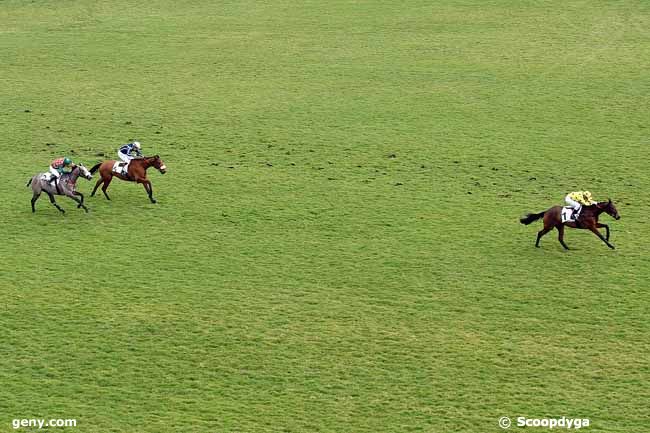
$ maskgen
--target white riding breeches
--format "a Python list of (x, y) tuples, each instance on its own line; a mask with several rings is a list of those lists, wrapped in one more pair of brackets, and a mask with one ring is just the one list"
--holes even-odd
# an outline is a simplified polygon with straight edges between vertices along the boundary
[(49, 168), (49, 172), (57, 179), (61, 177), (61, 175), (58, 170), (51, 166)]
[(570, 198), (568, 194), (565, 198), (566, 203), (572, 208), (576, 211), (579, 211), (582, 206), (580, 203)]
[(127, 163), (129, 162), (134, 158), (124, 153), (120, 152), (118, 152), (118, 156), (122, 161)]

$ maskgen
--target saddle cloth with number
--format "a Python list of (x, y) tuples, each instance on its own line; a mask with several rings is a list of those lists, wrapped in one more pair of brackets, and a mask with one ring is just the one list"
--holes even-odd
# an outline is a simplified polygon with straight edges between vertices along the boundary
[(120, 161), (116, 161), (112, 169), (113, 172), (119, 174), (126, 176), (128, 176), (128, 169), (129, 163), (122, 162)]
[(578, 214), (577, 212), (574, 212), (573, 208), (568, 206), (566, 206), (562, 208), (561, 215), (561, 219), (562, 223), (571, 222), (575, 222)]

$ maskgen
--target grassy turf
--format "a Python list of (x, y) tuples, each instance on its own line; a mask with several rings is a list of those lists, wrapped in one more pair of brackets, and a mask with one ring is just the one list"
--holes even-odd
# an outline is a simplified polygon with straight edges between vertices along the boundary
[[(60, 432), (362, 432), (497, 432), (499, 416), (591, 418), (590, 432), (646, 432), (650, 339), (647, 242), (647, 172), (650, 8), (641, 1), (334, 1), (142, 2), (38, 1), (4, 0), (0, 9), (2, 213), (0, 431), (9, 431), (14, 418), (77, 418), (78, 426)], [(119, 144), (139, 138), (148, 154), (160, 153), (170, 170), (165, 176), (150, 172), (158, 205), (149, 204), (142, 187), (120, 182), (111, 184), (112, 203), (99, 196), (87, 199), (92, 211), (86, 215), (63, 198), (64, 217), (42, 197), (32, 216), (26, 180), (63, 153), (89, 165), (114, 154)], [(516, 221), (522, 213), (550, 208), (572, 189), (589, 188), (597, 199), (614, 198), (623, 218), (612, 225), (613, 252), (591, 234), (569, 230), (566, 241), (575, 250), (564, 253), (553, 232), (532, 248), (539, 223), (525, 228)], [(93, 185), (82, 180), (79, 189), (87, 194)]]

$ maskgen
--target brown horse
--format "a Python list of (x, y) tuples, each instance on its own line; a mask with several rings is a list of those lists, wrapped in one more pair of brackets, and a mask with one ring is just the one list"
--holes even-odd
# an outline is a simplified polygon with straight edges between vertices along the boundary
[(106, 198), (111, 200), (107, 193), (107, 189), (114, 176), (123, 180), (131, 182), (142, 183), (152, 203), (156, 203), (153, 194), (151, 182), (147, 178), (146, 172), (149, 167), (153, 167), (160, 171), (161, 175), (166, 173), (166, 166), (159, 156), (157, 155), (152, 157), (134, 158), (130, 163), (128, 169), (128, 176), (113, 172), (113, 168), (116, 161), (110, 160), (98, 163), (90, 169), (90, 173), (95, 173), (99, 168), (100, 176), (90, 196), (94, 196), (99, 186), (103, 183), (102, 190)]
[[(567, 251), (569, 248), (564, 241), (564, 227), (567, 226), (572, 228), (587, 229), (591, 231), (595, 234), (608, 246), (612, 249), (616, 248), (609, 241), (610, 233), (609, 226), (598, 222), (599, 215), (604, 212), (619, 221), (620, 216), (611, 199), (607, 202), (603, 202), (588, 206), (583, 206), (582, 210), (578, 223), (572, 222), (568, 222), (562, 223), (561, 218), (562, 206), (555, 206), (543, 212), (535, 214), (528, 214), (520, 219), (521, 223), (527, 225), (543, 217), (544, 228), (538, 232), (535, 246), (539, 247), (541, 237), (555, 228), (558, 230), (558, 240)], [(606, 238), (599, 232), (598, 228), (606, 228)]]

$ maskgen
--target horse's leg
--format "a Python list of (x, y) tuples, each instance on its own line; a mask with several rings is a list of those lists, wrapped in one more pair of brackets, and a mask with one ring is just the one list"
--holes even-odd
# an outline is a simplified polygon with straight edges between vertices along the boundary
[(148, 189), (148, 194), (152, 204), (158, 203), (157, 202), (153, 197), (153, 191), (151, 182), (147, 179), (145, 179), (145, 181), (144, 185), (146, 185), (145, 188)]
[(549, 232), (554, 228), (552, 227), (547, 227), (545, 223), (545, 225), (544, 228), (538, 232), (538, 233), (535, 246), (538, 248), (541, 246), (539, 245), (541, 237), (548, 233)]
[(35, 203), (39, 198), (41, 194), (42, 193), (37, 193), (35, 191), (31, 200), (31, 205), (32, 211), (34, 214), (35, 210)]
[(61, 213), (65, 213), (65, 210), (59, 206), (56, 202), (53, 194), (48, 191), (46, 191), (49, 197), (51, 202)]
[(156, 200), (154, 199), (152, 194), (153, 194), (151, 182), (148, 179), (144, 178), (137, 178), (135, 181), (142, 184), (151, 202), (151, 203), (155, 204)]
[(110, 177), (106, 178), (104, 178), (104, 185), (102, 186), (102, 190), (107, 200), (111, 200), (107, 193), (107, 189), (111, 182), (113, 177), (111, 174)]
[(84, 195), (82, 193), (75, 191), (72, 193), (77, 196), (80, 196), (81, 202), (77, 207), (77, 208), (81, 208), (84, 201)]
[(543, 236), (552, 230), (556, 224), (551, 218), (553, 216), (547, 211), (544, 216), (543, 219), (543, 229), (538, 232), (535, 247), (539, 248), (540, 246), (540, 240), (542, 236)]
[(81, 208), (80, 207), (84, 209), (87, 214), (89, 210), (83, 203), (83, 195), (81, 200), (76, 197), (75, 194), (79, 194), (80, 193), (72, 192), (71, 194), (67, 194), (67, 196), (71, 198), (73, 200), (78, 203), (78, 204), (77, 208)]
[(103, 177), (100, 175), (99, 179), (98, 179), (94, 188), (91, 194), (91, 197), (94, 197), (97, 189), (99, 188), (100, 184), (102, 184), (104, 181)]
[(564, 241), (564, 225), (562, 224), (560, 224), (556, 226), (556, 228), (558, 231), (558, 239), (562, 246), (567, 250), (569, 250), (569, 248)]
[(610, 230), (608, 225), (607, 224), (597, 223), (596, 226), (598, 228), (605, 228), (606, 230), (606, 240), (609, 241), (610, 235)]
[(606, 245), (612, 249), (616, 248), (611, 244), (609, 242), (598, 230), (594, 224), (590, 225), (586, 227), (588, 229), (598, 236)]

